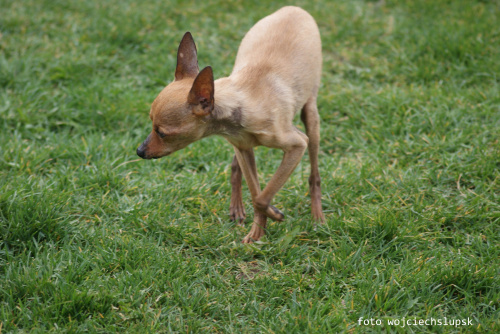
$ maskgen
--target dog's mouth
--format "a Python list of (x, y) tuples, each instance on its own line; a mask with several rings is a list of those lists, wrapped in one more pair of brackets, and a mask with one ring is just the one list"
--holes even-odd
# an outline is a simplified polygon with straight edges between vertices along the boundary
[(148, 155), (141, 156), (139, 155), (142, 159), (147, 160), (155, 160), (161, 158), (160, 156), (146, 156)]
[(144, 159), (158, 159), (162, 157), (167, 156), (174, 152), (175, 152), (175, 150), (171, 148), (166, 148), (166, 149), (159, 152), (154, 150), (155, 151), (151, 152), (148, 149), (148, 145), (144, 143), (137, 148), (136, 153), (138, 156)]
[(160, 156), (150, 156), (146, 154), (139, 154), (137, 155), (143, 159), (148, 160), (156, 160), (161, 158), (165, 156), (167, 156), (171, 154), (171, 152), (168, 153)]

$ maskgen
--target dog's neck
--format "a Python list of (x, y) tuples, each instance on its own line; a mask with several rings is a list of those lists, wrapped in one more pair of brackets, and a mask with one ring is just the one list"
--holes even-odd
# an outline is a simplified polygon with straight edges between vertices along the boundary
[(222, 78), (215, 81), (214, 98), (214, 109), (207, 120), (207, 126), (206, 135), (212, 135), (233, 136), (241, 130), (242, 126), (242, 114), (244, 106), (242, 104), (241, 95), (230, 78)]

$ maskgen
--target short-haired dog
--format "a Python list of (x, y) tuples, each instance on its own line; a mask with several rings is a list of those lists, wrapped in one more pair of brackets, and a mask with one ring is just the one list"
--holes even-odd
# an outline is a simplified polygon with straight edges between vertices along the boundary
[[(254, 209), (254, 221), (249, 233), (243, 240), (244, 244), (258, 240), (265, 234), (267, 217), (280, 222), (285, 216), (271, 204), (273, 197), (281, 189), (300, 161), (307, 147), (310, 155), (311, 174), (309, 179), (312, 215), (315, 221), (324, 222), (321, 200), (321, 191), (318, 158), (320, 135), (320, 120), (317, 107), (317, 98), (322, 68), (322, 55), (319, 29), (313, 17), (301, 8), (289, 6), (281, 9), (257, 22), (244, 37), (239, 48), (233, 70), (229, 76), (214, 81), (212, 68), (208, 66), (199, 71), (196, 46), (189, 31), (183, 37), (178, 49), (175, 79), (162, 90), (152, 104), (149, 116), (152, 121), (152, 132), (137, 150), (138, 156), (147, 159), (164, 157), (198, 140), (211, 135), (223, 136), (234, 148), (235, 154), (232, 164), (231, 175), (232, 192), (230, 210), (231, 218), (241, 223), (246, 217), (242, 200), (241, 185), (243, 175), (250, 191)], [(284, 154), (280, 165), (267, 185), (261, 191), (254, 155), (254, 147), (261, 145), (282, 150)], [(306, 134), (298, 130), (293, 123), (294, 116), (300, 111)]]

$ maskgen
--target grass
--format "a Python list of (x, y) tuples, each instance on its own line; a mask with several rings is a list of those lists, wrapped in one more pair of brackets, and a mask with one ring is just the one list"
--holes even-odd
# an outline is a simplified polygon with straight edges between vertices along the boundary
[[(0, 9), (0, 332), (153, 332), (272, 332), (277, 333), (396, 332), (442, 333), (465, 332), (491, 333), (500, 330), (500, 61), (500, 10), (498, 1), (296, 1), (316, 17), (323, 39), (324, 67), (319, 107), (322, 119), (321, 168), (327, 224), (313, 228), (307, 193), (308, 161), (306, 156), (274, 202), (287, 216), (284, 222), (271, 224), (262, 242), (248, 246), (239, 243), (250, 229), (235, 226), (228, 220), (231, 147), (220, 138), (208, 138), (160, 161), (139, 161), (134, 151), (150, 129), (149, 104), (173, 76), (176, 48), (184, 31), (191, 31), (198, 45), (200, 66), (212, 65), (218, 78), (230, 74), (240, 39), (257, 20), (286, 4), (280, 1), (258, 3), (210, 0), (194, 4), (172, 0), (139, 2), (121, 1), (3, 0)], [(389, 326), (387, 319), (472, 319), (473, 326)], [(256, 152), (262, 183), (270, 178), (280, 160), (280, 152), (259, 147)], [(384, 321), (383, 326), (358, 324), (359, 318)], [(244, 193), (250, 223), (250, 198)]]

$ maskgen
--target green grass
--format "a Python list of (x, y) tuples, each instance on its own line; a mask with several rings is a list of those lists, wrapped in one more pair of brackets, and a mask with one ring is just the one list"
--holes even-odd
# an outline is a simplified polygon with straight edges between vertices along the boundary
[[(240, 244), (249, 229), (235, 226), (228, 219), (232, 149), (222, 138), (207, 138), (169, 157), (155, 161), (138, 160), (134, 151), (150, 130), (149, 104), (174, 75), (176, 48), (185, 30), (192, 32), (198, 47), (200, 67), (212, 65), (216, 77), (229, 75), (243, 34), (260, 18), (288, 3), (280, 1), (258, 3), (212, 0), (192, 4), (176, 0), (131, 1), (3, 0), (0, 5), (0, 324), (0, 332), (187, 332), (268, 333), (407, 332), (498, 332), (500, 328), (500, 6), (499, 1), (298, 1), (318, 22), (323, 39), (324, 67), (319, 103), (322, 120), (321, 169), (327, 224), (313, 228), (307, 192), (308, 160), (306, 156), (274, 202), (287, 216), (283, 223), (271, 223), (261, 244)], [(473, 326), (431, 326), (398, 327), (357, 325), (360, 317), (367, 319), (472, 319)], [(259, 147), (256, 152), (261, 181), (269, 180), (281, 158), (280, 152)], [(250, 198), (245, 188), (247, 223), (252, 219)]]

